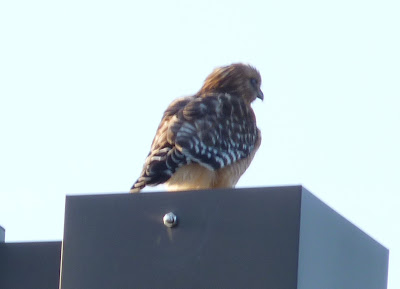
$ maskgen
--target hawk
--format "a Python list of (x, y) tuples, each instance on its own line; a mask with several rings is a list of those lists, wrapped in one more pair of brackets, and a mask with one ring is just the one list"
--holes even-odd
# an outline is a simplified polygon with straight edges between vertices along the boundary
[(256, 118), (251, 103), (257, 98), (263, 100), (264, 96), (261, 90), (261, 75), (253, 66), (237, 63), (217, 68), (208, 76), (199, 92), (194, 95), (177, 99), (171, 103), (165, 111), (151, 146), (150, 151), (146, 159), (140, 176), (130, 189), (132, 193), (138, 192), (146, 186), (153, 186), (164, 183), (169, 191), (235, 187), (239, 179), (249, 166), (261, 142), (261, 134), (256, 125)]

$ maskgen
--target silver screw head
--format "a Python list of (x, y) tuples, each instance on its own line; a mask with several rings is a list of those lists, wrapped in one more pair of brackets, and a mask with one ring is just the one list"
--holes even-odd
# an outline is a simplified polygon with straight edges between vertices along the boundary
[(171, 228), (177, 225), (177, 217), (174, 213), (170, 212), (166, 214), (165, 214), (163, 218), (163, 221), (164, 225), (170, 228)]

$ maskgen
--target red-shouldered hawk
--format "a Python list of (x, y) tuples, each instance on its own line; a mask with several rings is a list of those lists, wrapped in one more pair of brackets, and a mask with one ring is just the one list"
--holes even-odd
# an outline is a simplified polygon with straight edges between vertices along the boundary
[(131, 188), (130, 192), (138, 192), (148, 185), (152, 186), (164, 183), (168, 190), (184, 190), (234, 187), (241, 176), (249, 166), (261, 142), (261, 134), (256, 125), (256, 119), (251, 104), (257, 97), (263, 100), (263, 94), (260, 88), (261, 82), (261, 76), (256, 69), (248, 65), (238, 63), (216, 69), (208, 76), (199, 92), (192, 96), (178, 99), (171, 103), (164, 113), (143, 168), (141, 175)]

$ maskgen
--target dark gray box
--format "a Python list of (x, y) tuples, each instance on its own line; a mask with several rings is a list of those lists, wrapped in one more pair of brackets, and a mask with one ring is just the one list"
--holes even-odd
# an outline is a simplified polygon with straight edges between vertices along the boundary
[(61, 242), (32, 242), (28, 243), (0, 243), (0, 289), (57, 289), (59, 285), (61, 246)]
[[(388, 251), (300, 186), (287, 187), (215, 190), (184, 192), (78, 196), (67, 196), (62, 261), (61, 289), (144, 288), (221, 288), (322, 289), (386, 289), (387, 277)], [(162, 222), (163, 215), (173, 211), (178, 217), (178, 227), (168, 228)]]

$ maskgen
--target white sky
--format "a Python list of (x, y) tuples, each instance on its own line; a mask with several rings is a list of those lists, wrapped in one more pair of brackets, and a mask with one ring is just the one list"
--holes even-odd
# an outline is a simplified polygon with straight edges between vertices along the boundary
[(302, 184), (317, 196), (377, 240), (390, 249), (389, 289), (400, 288), (400, 199), (399, 194), (400, 148), (400, 52), (400, 4), (397, 0), (273, 1), (135, 1), (19, 1), (1, 1), (0, 13), (0, 225), (6, 228), (6, 241), (62, 240), (65, 194), (126, 192), (138, 176), (163, 111), (174, 98), (197, 92), (206, 76), (217, 66), (238, 62), (250, 63), (259, 69), (263, 77), (264, 102), (256, 101), (254, 106), (263, 135), (263, 143), (251, 167), (238, 184), (243, 187)]

